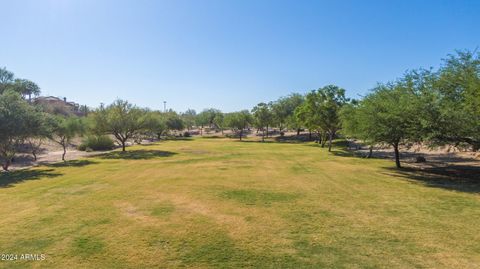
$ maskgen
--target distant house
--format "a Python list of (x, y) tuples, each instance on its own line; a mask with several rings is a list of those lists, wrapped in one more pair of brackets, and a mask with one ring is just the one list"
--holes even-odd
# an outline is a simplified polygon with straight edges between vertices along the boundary
[(41, 96), (34, 99), (34, 104), (36, 104), (44, 107), (50, 112), (55, 113), (66, 114), (64, 113), (70, 114), (74, 114), (78, 116), (85, 116), (85, 109), (80, 109), (82, 108), (78, 103), (72, 102), (67, 102), (66, 96), (62, 98), (53, 96)]

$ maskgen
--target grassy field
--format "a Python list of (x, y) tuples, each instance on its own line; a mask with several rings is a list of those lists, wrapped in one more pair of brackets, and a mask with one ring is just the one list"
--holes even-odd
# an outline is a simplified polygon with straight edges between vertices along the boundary
[(227, 139), (199, 139), (162, 142), (154, 145), (130, 147), (127, 154), (115, 152), (103, 156), (70, 162), (67, 166), (60, 164), (0, 175), (0, 253), (45, 253), (46, 261), (0, 261), (1, 268), (162, 268), (183, 267), (192, 268), (319, 268), (323, 267), (352, 268), (476, 268), (480, 266), (480, 197), (477, 189), (459, 188), (451, 184), (434, 184), (393, 168), (394, 163), (387, 160), (369, 160), (351, 157), (338, 148), (331, 154), (313, 144), (240, 142)]

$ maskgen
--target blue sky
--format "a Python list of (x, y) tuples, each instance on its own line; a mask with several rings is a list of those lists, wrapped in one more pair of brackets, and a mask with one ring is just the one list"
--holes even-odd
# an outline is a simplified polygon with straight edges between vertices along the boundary
[(395, 79), (408, 69), (423, 67), (438, 66), (442, 58), (458, 49), (476, 49), (480, 44), (480, 1), (407, 1), (403, 0), (367, 1), (338, 1), (196, 0), (188, 1), (180, 0), (164, 1), (130, 0), (0, 0), (2, 30), (0, 36), (0, 65), (14, 72), (16, 76), (30, 79), (38, 83), (44, 94), (67, 97), (71, 100), (91, 106), (110, 102), (117, 98), (126, 99), (142, 107), (162, 108), (165, 99), (168, 107), (181, 111), (191, 108), (198, 110), (208, 107), (215, 107), (227, 111), (249, 108), (261, 101), (270, 101), (293, 92), (306, 92), (328, 84), (336, 84), (346, 89), (349, 96), (354, 97), (364, 94), (377, 83)]

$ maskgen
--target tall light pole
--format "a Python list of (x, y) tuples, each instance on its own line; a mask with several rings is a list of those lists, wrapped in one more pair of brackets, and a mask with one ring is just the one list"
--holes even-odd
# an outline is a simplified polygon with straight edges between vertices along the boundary
[(166, 101), (163, 101), (164, 105), (164, 112), (166, 112)]

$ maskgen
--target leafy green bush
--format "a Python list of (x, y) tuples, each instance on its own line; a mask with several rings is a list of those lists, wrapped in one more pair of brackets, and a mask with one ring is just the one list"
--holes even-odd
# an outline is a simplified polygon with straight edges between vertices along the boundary
[(80, 150), (85, 151), (87, 150), (91, 151), (112, 150), (115, 146), (113, 141), (110, 137), (102, 135), (100, 136), (90, 136), (86, 137), (86, 138), (78, 148)]

